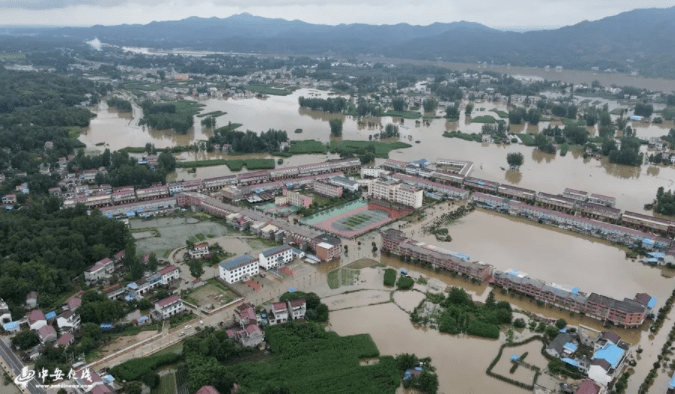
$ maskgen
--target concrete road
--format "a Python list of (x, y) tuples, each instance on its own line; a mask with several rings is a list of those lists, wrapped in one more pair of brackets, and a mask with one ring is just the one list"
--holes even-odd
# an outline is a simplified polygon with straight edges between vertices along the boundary
[[(226, 327), (234, 324), (233, 315), (234, 308), (242, 302), (236, 302), (231, 305), (223, 309), (212, 315), (198, 317), (196, 320), (170, 330), (168, 324), (166, 324), (160, 335), (149, 341), (135, 347), (131, 347), (118, 352), (116, 356), (89, 364), (88, 367), (98, 371), (106, 368), (110, 368), (130, 359), (148, 356), (174, 344), (178, 343), (188, 337), (197, 333), (196, 327), (200, 326), (203, 328), (209, 326), (218, 327), (222, 321)], [(204, 324), (199, 324), (201, 320)]]
[[(15, 376), (21, 375), (24, 366), (20, 360), (16, 356), (12, 351), (8, 345), (3, 341), (5, 340), (0, 339), (0, 356), (13, 372), (14, 372)], [(43, 390), (36, 387), (36, 380), (32, 379), (26, 386), (26, 390), (31, 394), (44, 394)]]

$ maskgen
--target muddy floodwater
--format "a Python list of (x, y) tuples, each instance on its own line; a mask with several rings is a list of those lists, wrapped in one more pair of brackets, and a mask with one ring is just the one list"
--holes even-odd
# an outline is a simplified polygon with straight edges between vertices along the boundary
[[(667, 299), (675, 285), (672, 270), (652, 267), (626, 259), (624, 250), (605, 241), (523, 219), (488, 211), (477, 210), (447, 226), (453, 242), (438, 242), (433, 235), (423, 235), (420, 228), (423, 223), (402, 228), (407, 235), (417, 240), (440, 246), (470, 256), (472, 261), (482, 261), (493, 265), (495, 269), (504, 271), (513, 268), (526, 273), (531, 277), (558, 284), (579, 287), (581, 291), (588, 293), (593, 292), (622, 299), (626, 297), (631, 298), (638, 292), (647, 292), (661, 300)], [(440, 208), (426, 211), (441, 214), (448, 211)]]
[(385, 304), (340, 311), (330, 312), (330, 323), (333, 330), (343, 336), (369, 332), (382, 355), (394, 355), (402, 353), (414, 353), (420, 357), (431, 357), (439, 375), (440, 393), (451, 394), (505, 393), (521, 394), (527, 391), (486, 376), (485, 370), (498, 351), (501, 342), (496, 340), (471, 339), (465, 336), (454, 336), (440, 333), (435, 330), (417, 328), (412, 325), (407, 314), (399, 309), (395, 304)]
[[(565, 156), (547, 154), (523, 145), (508, 145), (484, 144), (442, 137), (445, 131), (459, 130), (470, 133), (480, 133), (482, 124), (471, 122), (462, 111), (459, 122), (447, 122), (444, 118), (432, 119), (429, 126), (416, 126), (415, 121), (388, 117), (374, 118), (370, 121), (382, 126), (394, 122), (400, 125), (401, 140), (410, 143), (412, 147), (391, 152), (389, 158), (406, 161), (426, 158), (432, 161), (438, 158), (450, 158), (474, 161), (473, 176), (554, 194), (560, 194), (567, 187), (617, 197), (617, 208), (641, 212), (645, 203), (652, 202), (659, 186), (672, 187), (675, 177), (675, 167), (644, 165), (640, 167), (621, 166), (609, 163), (605, 160), (584, 159), (580, 153), (571, 151)], [(344, 119), (343, 139), (368, 140), (369, 136), (379, 133), (379, 126), (371, 128), (359, 126), (353, 117), (343, 115), (327, 114), (298, 107), (298, 97), (329, 97), (327, 92), (309, 89), (301, 89), (287, 96), (272, 96), (266, 99), (214, 99), (200, 100), (204, 105), (203, 113), (220, 110), (228, 113), (217, 118), (218, 127), (230, 122), (243, 124), (240, 130), (264, 131), (270, 129), (287, 130), (290, 139), (297, 140), (309, 139), (325, 142), (331, 141), (328, 122), (332, 118)], [(91, 149), (101, 150), (107, 147), (113, 150), (129, 146), (143, 146), (149, 142), (160, 148), (190, 144), (210, 137), (214, 131), (201, 128), (200, 118), (195, 118), (195, 127), (183, 136), (169, 130), (155, 130), (137, 125), (142, 114), (140, 108), (134, 105), (133, 113), (119, 113), (102, 102), (97, 108), (97, 117), (92, 119), (90, 127), (83, 129), (80, 139)], [(214, 176), (231, 173), (225, 166), (213, 168), (200, 168), (195, 175), (182, 168), (176, 175), (177, 179)], [(653, 125), (634, 123), (637, 135), (644, 138), (666, 134), (671, 124)], [(478, 102), (472, 116), (489, 115), (500, 118), (494, 110), (506, 111), (504, 103)], [(334, 158), (334, 155), (304, 155), (284, 159), (282, 166), (297, 165)], [(526, 161), (519, 171), (506, 171), (506, 153), (522, 152)], [(215, 153), (188, 153), (180, 155), (179, 160), (190, 160), (220, 158), (243, 158)], [(512, 132), (536, 134), (549, 125), (547, 121), (536, 126), (512, 125)], [(596, 128), (590, 128), (591, 135), (597, 134)], [(250, 157), (272, 157), (265, 154)], [(302, 129), (303, 133), (293, 133), (297, 129)], [(440, 109), (436, 115), (444, 115)]]

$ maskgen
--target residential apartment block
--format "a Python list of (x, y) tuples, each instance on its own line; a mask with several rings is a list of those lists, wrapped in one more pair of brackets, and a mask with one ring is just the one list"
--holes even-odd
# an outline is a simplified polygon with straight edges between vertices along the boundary
[(185, 308), (182, 300), (181, 300), (179, 295), (176, 294), (156, 302), (154, 306), (155, 306), (152, 316), (157, 320), (166, 320), (173, 316), (183, 312)]
[(259, 266), (267, 270), (274, 268), (278, 268), (292, 261), (293, 259), (293, 255), (292, 248), (288, 245), (282, 245), (275, 247), (271, 248), (264, 251), (259, 254)]
[(372, 198), (393, 202), (399, 204), (416, 208), (422, 207), (423, 201), (423, 190), (414, 186), (400, 183), (400, 182), (392, 179), (388, 180), (378, 179), (370, 183), (368, 193)]
[(312, 182), (312, 187), (313, 191), (319, 194), (330, 197), (341, 197), (343, 193), (343, 189), (341, 186), (333, 185), (324, 181), (320, 181)]

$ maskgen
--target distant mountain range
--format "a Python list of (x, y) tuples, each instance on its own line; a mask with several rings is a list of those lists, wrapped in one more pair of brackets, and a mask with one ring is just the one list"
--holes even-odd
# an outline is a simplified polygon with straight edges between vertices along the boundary
[(546, 65), (588, 70), (593, 67), (623, 71), (639, 70), (643, 75), (675, 77), (675, 7), (664, 9), (639, 9), (591, 22), (586, 21), (557, 29), (520, 32), (498, 30), (473, 22), (435, 23), (425, 26), (403, 24), (389, 25), (343, 24), (335, 26), (312, 24), (296, 20), (273, 19), (254, 16), (246, 13), (223, 18), (204, 18), (192, 17), (177, 21), (154, 22), (144, 25), (95, 26), (82, 28), (41, 29), (39, 35), (52, 40), (59, 37), (81, 40), (99, 39), (103, 42), (120, 45), (170, 49), (175, 48), (241, 52), (352, 56), (359, 55), (380, 55), (389, 57), (473, 63), (482, 62), (542, 67)]

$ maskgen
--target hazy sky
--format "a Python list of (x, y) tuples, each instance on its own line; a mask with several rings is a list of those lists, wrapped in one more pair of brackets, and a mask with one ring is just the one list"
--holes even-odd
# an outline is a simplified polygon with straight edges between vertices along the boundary
[(75, 0), (0, 0), (0, 25), (66, 25), (77, 26), (98, 24), (109, 25), (128, 23), (148, 23), (153, 21), (182, 19), (190, 16), (211, 17), (224, 17), (243, 12), (266, 17), (297, 19), (312, 23), (332, 24), (349, 23), (389, 24), (404, 23), (427, 25), (434, 22), (471, 21), (498, 28), (531, 26), (538, 27), (552, 27), (573, 24), (585, 20), (596, 20), (636, 8), (662, 8), (675, 6), (675, 0), (506, 0), (486, 0), (478, 1), (456, 0), (419, 0), (413, 1), (393, 0), (192, 0), (155, 1), (151, 0), (103, 0), (97, 1)]

